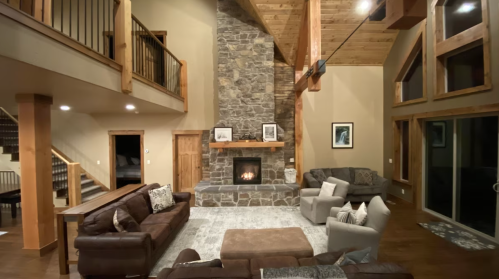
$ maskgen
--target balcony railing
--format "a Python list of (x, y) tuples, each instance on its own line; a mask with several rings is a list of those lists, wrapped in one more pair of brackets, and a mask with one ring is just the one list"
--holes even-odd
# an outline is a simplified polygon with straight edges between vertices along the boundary
[(164, 42), (162, 42), (135, 17), (132, 14), (132, 35), (133, 72), (167, 89), (166, 90), (179, 96), (181, 95), (180, 84), (180, 80), (182, 63), (165, 47)]

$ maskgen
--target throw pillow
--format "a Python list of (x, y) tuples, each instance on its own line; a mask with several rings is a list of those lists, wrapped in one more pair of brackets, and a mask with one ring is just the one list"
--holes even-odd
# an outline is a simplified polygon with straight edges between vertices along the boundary
[(323, 170), (321, 169), (313, 169), (315, 170), (311, 170), (310, 172), (317, 181), (322, 185), (323, 181), (325, 181), (327, 178)]
[(140, 159), (132, 157), (131, 160), (134, 165), (140, 165)]
[(324, 181), (321, 188), (319, 195), (319, 197), (329, 197), (333, 196), (335, 188), (336, 188), (336, 184), (330, 183), (326, 181)]
[(178, 263), (173, 266), (173, 268), (181, 268), (200, 267), (208, 267), (223, 268), (223, 265), (220, 259), (214, 259), (212, 260), (204, 260), (194, 261), (182, 263)]
[(174, 205), (175, 204), (172, 193), (171, 189), (168, 185), (156, 189), (150, 190), (149, 189), (149, 194), (151, 202), (151, 205), (153, 209), (153, 213), (155, 214), (165, 209)]
[(356, 251), (355, 251), (344, 254), (343, 258), (341, 262), (338, 261), (340, 266), (368, 263), (370, 262), (370, 258), (371, 247), (362, 250)]
[(368, 170), (355, 170), (355, 179), (354, 184), (357, 185), (367, 185), (372, 186), (373, 184), (373, 180), (372, 171)]
[(361, 205), (355, 214), (356, 218), (356, 224), (362, 226), (367, 222), (367, 208), (364, 202)]
[(357, 221), (350, 202), (349, 202), (343, 206), (338, 213), (337, 216), (338, 221), (341, 222), (349, 224), (356, 224)]
[(117, 155), (117, 157), (116, 164), (120, 167), (127, 166), (128, 164), (128, 162), (126, 157), (122, 155)]
[(115, 227), (118, 232), (140, 232), (141, 230), (139, 225), (128, 212), (120, 208), (117, 208), (114, 215), (113, 219), (113, 223)]

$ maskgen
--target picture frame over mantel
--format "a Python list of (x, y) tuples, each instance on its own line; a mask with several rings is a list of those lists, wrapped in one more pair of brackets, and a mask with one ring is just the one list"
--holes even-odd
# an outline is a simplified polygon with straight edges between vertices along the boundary
[(214, 138), (216, 142), (232, 142), (233, 140), (233, 128), (231, 127), (215, 127), (214, 130)]
[(332, 123), (332, 149), (353, 149), (354, 145), (353, 146), (354, 140), (354, 122), (346, 122), (344, 123)]
[(277, 124), (275, 123), (263, 123), (262, 126), (262, 140), (265, 142), (273, 142), (278, 141), (278, 133)]

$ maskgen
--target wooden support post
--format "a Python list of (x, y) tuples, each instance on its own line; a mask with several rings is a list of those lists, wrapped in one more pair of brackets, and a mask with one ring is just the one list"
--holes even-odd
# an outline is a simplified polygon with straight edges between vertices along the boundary
[(297, 171), (297, 182), (302, 188), (303, 170), (303, 112), (303, 107), (302, 96), (303, 92), (297, 91), (295, 93), (295, 168)]
[(184, 60), (179, 61), (182, 63), (180, 78), (181, 95), (184, 99), (184, 112), (188, 113), (188, 81), (187, 62)]
[(51, 10), (52, 0), (34, 0), (33, 2), (33, 6), (34, 18), (41, 22), (42, 22), (48, 25), (51, 25)]
[[(321, 0), (308, 0), (308, 25), (309, 29), (308, 34), (309, 68), (316, 67), (317, 63), (316, 62), (321, 59)], [(321, 83), (320, 76), (311, 76), (308, 80), (308, 92), (316, 92), (321, 90)]]
[(115, 44), (116, 62), (122, 66), (122, 80), (121, 84), (123, 93), (132, 93), (133, 60), (132, 47), (132, 23), (131, 0), (120, 0), (119, 5), (118, 3), (115, 19), (116, 37)]
[(53, 202), (51, 136), (51, 111), (52, 97), (48, 96), (33, 94), (16, 94), (16, 100), (18, 104), (19, 122), (19, 148), (20, 160), (21, 178), (22, 217), (24, 249), (31, 250), (42, 256), (57, 244), (54, 229)]
[(64, 220), (64, 216), (62, 213), (58, 213), (57, 216), (58, 245), (59, 259), (59, 265), (60, 275), (65, 275), (69, 274), (68, 255), (67, 229), (67, 224)]
[(68, 186), (68, 190), (69, 206), (72, 207), (79, 205), (82, 203), (81, 187), (81, 168), (79, 163), (69, 163), (67, 166)]

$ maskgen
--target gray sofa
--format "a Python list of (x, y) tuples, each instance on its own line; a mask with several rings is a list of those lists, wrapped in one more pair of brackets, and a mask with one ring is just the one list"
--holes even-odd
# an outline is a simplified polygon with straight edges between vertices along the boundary
[[(371, 170), (366, 168), (351, 168), (347, 167), (343, 168), (329, 168), (313, 169), (305, 173), (304, 176), (305, 186), (309, 188), (321, 188), (323, 182), (329, 177), (333, 177), (350, 183), (347, 196), (345, 201), (358, 202), (369, 202), (374, 197), (379, 195), (385, 201), (386, 201), (388, 185), (390, 181), (378, 175), (376, 171), (373, 171), (373, 186), (363, 185), (354, 185), (355, 177), (355, 170)], [(324, 176), (320, 173), (324, 173)]]

